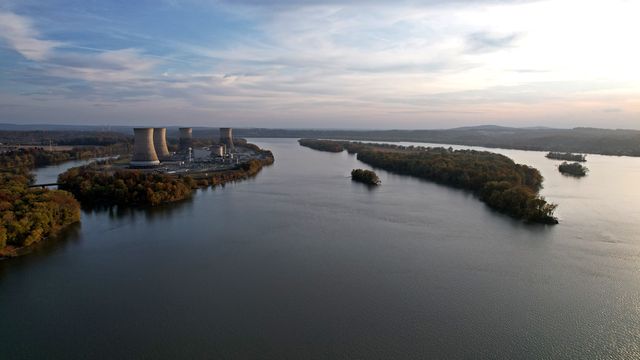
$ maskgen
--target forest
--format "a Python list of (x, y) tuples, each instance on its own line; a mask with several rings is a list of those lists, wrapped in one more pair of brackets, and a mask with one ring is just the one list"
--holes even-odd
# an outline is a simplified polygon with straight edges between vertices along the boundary
[(39, 242), (53, 235), (66, 226), (80, 220), (80, 206), (70, 193), (65, 191), (29, 188), (28, 186), (33, 180), (31, 175), (20, 170), (14, 171), (3, 168), (0, 172), (0, 257), (16, 256), (18, 250)]
[(55, 151), (49, 151), (44, 148), (23, 148), (6, 151), (0, 154), (0, 169), (6, 169), (4, 168), (29, 170), (40, 167), (58, 164), (68, 161), (89, 159), (99, 157), (110, 156), (129, 153), (131, 147), (125, 143), (120, 143), (115, 145), (99, 146), (75, 147), (69, 150)]
[[(539, 194), (542, 184), (543, 178), (537, 169), (516, 163), (508, 157), (491, 152), (470, 150), (456, 150), (444, 148), (406, 147), (395, 145), (329, 141), (331, 140), (317, 140), (313, 142), (299, 141), (302, 146), (311, 145), (315, 149), (339, 147), (357, 155), (358, 160), (375, 167), (399, 174), (410, 175), (454, 187), (471, 191), (491, 208), (516, 218), (531, 222), (550, 224), (558, 224), (557, 218), (553, 216), (557, 205), (549, 203)], [(333, 143), (321, 145), (317, 142)]]
[(298, 141), (300, 145), (313, 149), (321, 151), (332, 152), (338, 153), (344, 151), (344, 147), (341, 142), (331, 141), (318, 140), (314, 139), (301, 139)]
[(190, 197), (196, 181), (189, 177), (180, 178), (170, 175), (147, 172), (124, 170), (108, 172), (93, 169), (88, 166), (69, 169), (58, 177), (59, 189), (71, 192), (85, 206), (114, 205), (156, 205), (183, 200)]
[[(56, 145), (70, 145), (74, 146), (83, 145), (100, 146), (113, 145), (119, 143), (132, 143), (132, 138), (123, 133), (108, 131), (55, 131), (33, 130), (22, 131), (8, 130), (0, 130), (0, 142), (4, 144), (13, 144), (43, 146)], [(25, 127), (16, 127), (20, 129)]]

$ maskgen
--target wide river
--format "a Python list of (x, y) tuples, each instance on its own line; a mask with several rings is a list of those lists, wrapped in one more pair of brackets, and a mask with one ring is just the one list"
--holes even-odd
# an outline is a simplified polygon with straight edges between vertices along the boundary
[[(589, 175), (579, 180), (558, 174), (557, 161), (547, 160), (541, 152), (491, 149), (539, 169), (545, 177), (543, 194), (558, 205), (559, 226), (527, 225), (492, 211), (467, 192), (377, 170), (383, 185), (372, 190), (347, 178), (352, 168), (369, 168), (347, 153), (333, 154), (300, 147), (294, 139), (253, 139), (254, 144), (273, 150), (277, 161), (252, 180), (198, 192), (191, 200), (161, 209), (83, 212), (82, 223), (66, 232), (63, 239), (42, 247), (29, 256), (0, 262), (0, 359), (132, 359), (290, 359), (561, 358), (640, 359), (640, 158), (588, 156)], [(51, 179), (66, 166), (39, 170), (40, 179)]]

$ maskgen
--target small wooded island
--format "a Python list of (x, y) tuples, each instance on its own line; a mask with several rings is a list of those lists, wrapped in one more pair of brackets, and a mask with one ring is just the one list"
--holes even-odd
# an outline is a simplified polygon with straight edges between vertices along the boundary
[(565, 153), (557, 152), (549, 152), (546, 156), (547, 158), (557, 160), (561, 160), (577, 162), (586, 162), (586, 155), (582, 154)]
[(589, 169), (577, 162), (572, 163), (564, 162), (558, 166), (558, 169), (562, 174), (575, 177), (582, 177), (587, 175), (588, 170)]
[(357, 159), (369, 165), (395, 173), (414, 176), (447, 185), (471, 191), (482, 201), (495, 210), (525, 221), (546, 224), (557, 224), (558, 220), (554, 215), (557, 205), (549, 203), (539, 194), (542, 184), (543, 178), (537, 169), (516, 163), (506, 156), (485, 151), (467, 150), (457, 150), (442, 148), (408, 147), (386, 144), (371, 144), (355, 142), (306, 139), (300, 139), (300, 145), (322, 151), (346, 150), (350, 153), (357, 153)]
[(381, 180), (380, 180), (375, 172), (370, 170), (362, 169), (352, 169), (351, 175), (352, 181), (360, 182), (369, 185), (376, 186), (381, 184)]

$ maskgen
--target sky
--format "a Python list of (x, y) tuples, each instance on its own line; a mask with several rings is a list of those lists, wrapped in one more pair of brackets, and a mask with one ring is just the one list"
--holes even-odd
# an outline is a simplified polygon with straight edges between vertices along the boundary
[(480, 125), (625, 128), (640, 129), (640, 49), (638, 45), (640, 0), (353, 0), (349, 1), (327, 0), (0, 0), (0, 123), (35, 124), (156, 125), (313, 128), (422, 129)]

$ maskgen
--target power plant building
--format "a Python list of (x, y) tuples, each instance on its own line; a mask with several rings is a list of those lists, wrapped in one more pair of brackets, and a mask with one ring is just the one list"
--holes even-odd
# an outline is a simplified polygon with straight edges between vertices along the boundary
[(170, 160), (172, 154), (169, 152), (166, 140), (166, 128), (154, 128), (153, 133), (154, 147), (158, 158), (162, 161)]
[(193, 146), (192, 132), (192, 128), (179, 128), (180, 135), (179, 140), (179, 151), (182, 152), (187, 152), (189, 148)]
[(232, 152), (233, 152), (235, 148), (234, 147), (232, 133), (232, 128), (220, 128), (220, 144), (222, 144), (226, 146), (227, 151)]
[(223, 157), (226, 151), (225, 146), (226, 145), (220, 144), (215, 144), (211, 146), (211, 155), (214, 156), (219, 157)]
[(154, 128), (134, 128), (134, 147), (133, 156), (130, 165), (134, 167), (147, 167), (159, 165), (160, 162), (157, 155), (154, 145)]

